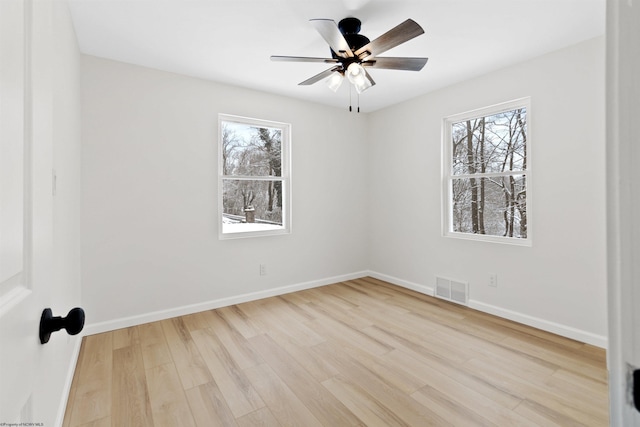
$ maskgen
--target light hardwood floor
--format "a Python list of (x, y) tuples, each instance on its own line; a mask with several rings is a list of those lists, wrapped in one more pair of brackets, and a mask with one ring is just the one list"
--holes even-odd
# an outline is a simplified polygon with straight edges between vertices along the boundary
[(100, 334), (84, 337), (63, 426), (329, 426), (488, 426), (608, 426), (607, 379), (604, 350), (446, 302), (370, 278), (365, 278)]

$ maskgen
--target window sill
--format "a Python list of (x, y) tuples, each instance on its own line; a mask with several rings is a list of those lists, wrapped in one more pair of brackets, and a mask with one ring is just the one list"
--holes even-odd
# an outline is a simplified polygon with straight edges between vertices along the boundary
[(442, 237), (446, 237), (464, 240), (469, 240), (473, 241), (494, 243), (517, 246), (522, 246), (529, 247), (533, 246), (531, 238), (521, 239), (523, 238), (515, 238), (496, 236), (473, 234), (468, 233), (450, 232), (445, 232)]
[[(264, 224), (263, 223), (264, 227), (250, 231), (233, 231), (233, 227), (228, 227), (228, 224), (225, 225), (219, 234), (220, 241), (221, 240), (247, 238), (261, 237), (266, 236), (283, 235), (290, 234), (290, 230), (280, 226), (275, 226)], [(225, 229), (229, 229), (229, 231), (224, 231)]]

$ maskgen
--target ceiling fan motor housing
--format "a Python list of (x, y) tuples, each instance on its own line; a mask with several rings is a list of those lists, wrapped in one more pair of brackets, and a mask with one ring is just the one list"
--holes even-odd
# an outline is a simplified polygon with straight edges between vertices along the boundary
[(350, 34), (356, 34), (360, 32), (361, 28), (361, 22), (359, 19), (352, 17), (348, 17), (343, 19), (338, 23), (338, 27), (340, 31), (343, 35)]
[[(361, 21), (358, 19), (353, 17), (349, 17), (341, 20), (338, 24), (338, 28), (343, 35), (349, 46), (354, 52), (370, 42), (369, 38), (359, 33), (361, 29)], [(332, 49), (331, 52), (333, 59), (342, 59)]]

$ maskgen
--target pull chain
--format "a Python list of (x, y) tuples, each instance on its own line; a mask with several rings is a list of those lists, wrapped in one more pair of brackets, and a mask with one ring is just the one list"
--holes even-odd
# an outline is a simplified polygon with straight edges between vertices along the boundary
[(352, 89), (350, 84), (349, 87), (349, 112), (352, 112)]
[[(352, 89), (350, 85), (349, 90), (349, 112), (351, 112), (353, 111), (352, 104)], [(355, 96), (357, 96), (357, 113), (360, 113), (360, 100), (359, 93)]]

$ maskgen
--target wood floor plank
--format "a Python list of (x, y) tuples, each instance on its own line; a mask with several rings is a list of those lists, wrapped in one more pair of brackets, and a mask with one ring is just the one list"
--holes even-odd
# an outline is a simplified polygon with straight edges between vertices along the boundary
[(213, 379), (192, 338), (183, 318), (173, 318), (160, 322), (174, 363), (184, 389), (189, 389), (212, 381)]
[(327, 361), (320, 357), (315, 353), (309, 350), (309, 346), (299, 346), (292, 342), (287, 335), (282, 334), (276, 331), (271, 331), (268, 336), (279, 346), (294, 358), (309, 374), (313, 376), (316, 381), (321, 382), (338, 374), (334, 367), (330, 365)]
[(329, 390), (334, 396), (342, 402), (367, 426), (395, 426), (404, 427), (409, 425), (396, 414), (358, 385), (350, 382), (340, 376), (336, 376), (322, 382), (323, 386)]
[(113, 348), (114, 350), (125, 347), (131, 346), (139, 343), (138, 327), (129, 327), (127, 328), (119, 329), (112, 332), (113, 336)]
[(239, 427), (282, 427), (280, 423), (276, 419), (268, 408), (264, 407), (259, 409), (239, 418), (237, 421)]
[(309, 294), (309, 301), (304, 306), (315, 305), (334, 307), (337, 312), (345, 311), (347, 312), (359, 307), (355, 301), (351, 301), (340, 292), (339, 287), (342, 285), (338, 284), (339, 285), (333, 285), (325, 286), (321, 288), (309, 289), (305, 291), (308, 296)]
[(229, 323), (226, 318), (222, 316), (216, 311), (207, 311), (206, 319), (207, 323), (233, 359), (235, 364), (241, 369), (255, 366), (262, 363), (262, 360), (250, 345), (245, 337), (235, 328), (233, 323)]
[(559, 369), (559, 366), (540, 358), (500, 345), (501, 339), (498, 343), (489, 342), (475, 336), (458, 331), (448, 331), (447, 335), (440, 332), (434, 333), (434, 338), (439, 338), (459, 348), (466, 348), (469, 354), (473, 354), (474, 358), (486, 360), (491, 363), (498, 363), (505, 369), (509, 368), (515, 373), (528, 378), (534, 378), (542, 382)]
[(181, 318), (188, 330), (191, 331), (208, 328), (209, 325), (207, 321), (207, 312), (199, 312), (193, 314), (182, 316)]
[(300, 303), (300, 299), (295, 298), (295, 294), (289, 294), (281, 295), (276, 297), (279, 301), (283, 302), (291, 311), (300, 321), (312, 320), (315, 318), (308, 311), (303, 308), (306, 303)]
[(444, 418), (412, 399), (405, 393), (395, 388), (387, 381), (374, 374), (361, 364), (357, 358), (353, 358), (347, 353), (333, 351), (330, 345), (325, 343), (314, 346), (314, 350), (319, 352), (333, 364), (339, 370), (341, 375), (349, 381), (357, 384), (364, 389), (377, 401), (383, 404), (387, 409), (395, 414), (407, 424), (416, 426), (423, 425), (445, 426), (450, 425)]
[(250, 339), (251, 344), (263, 355), (264, 360), (324, 426), (338, 426), (363, 425), (361, 421), (320, 384), (316, 382), (310, 374), (290, 355), (266, 335), (260, 335)]
[(99, 420), (110, 415), (111, 411), (111, 395), (113, 355), (113, 338), (111, 333), (105, 333), (85, 337), (83, 344), (82, 359), (80, 363), (80, 371), (76, 372), (79, 380), (75, 392), (69, 425), (76, 426)]
[(320, 315), (324, 316), (326, 318), (332, 318), (342, 323), (350, 325), (352, 328), (360, 330), (374, 324), (374, 320), (369, 315), (360, 313), (354, 309), (358, 307), (346, 309), (330, 300), (324, 301), (315, 301), (305, 304), (305, 308), (311, 313), (315, 314), (313, 321)]
[(159, 427), (163, 426), (170, 427), (180, 426), (191, 427), (196, 425), (194, 420), (184, 392), (177, 372), (173, 363), (158, 365), (146, 370), (146, 377), (149, 393), (154, 426)]
[[(382, 301), (386, 301), (397, 295), (397, 293), (382, 286), (371, 286), (372, 282), (370, 278), (363, 277), (343, 282), (344, 288), (347, 289), (351, 289), (368, 297)], [(405, 310), (406, 308), (402, 307), (401, 309)]]
[(472, 356), (468, 353), (462, 352), (449, 343), (434, 339), (430, 334), (418, 335), (411, 330), (407, 331), (399, 328), (391, 327), (387, 324), (381, 322), (362, 331), (373, 337), (379, 341), (387, 343), (392, 349), (401, 348), (414, 351), (421, 354), (427, 354), (433, 357), (449, 361), (453, 363), (462, 364)]
[(428, 408), (445, 420), (452, 426), (497, 426), (497, 425), (479, 415), (468, 407), (465, 402), (461, 402), (459, 398), (452, 399), (434, 387), (428, 385), (410, 395), (423, 406)]
[[(431, 372), (432, 380), (423, 388), (412, 394), (412, 397), (447, 419), (454, 419), (457, 415), (450, 416), (445, 414), (452, 411), (465, 415), (455, 423), (458, 425), (491, 423), (489, 424), (498, 426), (534, 426), (535, 424), (516, 413), (510, 408), (506, 407), (493, 399), (491, 395), (482, 394), (462, 383), (436, 372)], [(470, 411), (477, 415), (481, 418), (470, 415)], [(461, 404), (463, 408), (458, 408)]]
[(217, 314), (222, 318), (245, 338), (250, 338), (261, 333), (252, 322), (252, 320), (236, 305), (225, 307), (216, 310)]
[(581, 396), (582, 399), (592, 403), (598, 402), (602, 397), (608, 393), (608, 389), (607, 384), (574, 372), (567, 371), (563, 369), (558, 369), (545, 383), (551, 387), (559, 387), (559, 384), (562, 384), (562, 388), (567, 389), (571, 389)]
[(357, 285), (358, 281), (353, 281), (356, 283), (350, 282), (345, 282), (339, 293), (345, 299), (347, 299), (361, 306), (366, 306), (378, 313), (381, 316), (396, 314), (406, 314), (410, 311), (405, 307), (394, 306), (385, 301), (386, 298), (374, 297), (378, 294), (374, 292), (368, 292), (366, 286)]
[(300, 323), (292, 323), (291, 319), (282, 319), (275, 321), (271, 317), (262, 316), (256, 319), (256, 323), (262, 324), (262, 330), (266, 333), (287, 337), (288, 340), (298, 346), (311, 346), (323, 342), (326, 339), (316, 332), (312, 325), (308, 326)]
[(339, 347), (344, 347), (348, 348), (361, 349), (372, 354), (383, 354), (394, 349), (394, 348), (383, 341), (377, 339), (371, 335), (367, 334), (366, 329), (361, 331), (353, 328), (349, 325), (324, 316), (321, 320), (319, 319), (309, 322), (309, 326), (318, 332)]
[(601, 369), (602, 361), (587, 355), (577, 352), (575, 348), (559, 346), (557, 343), (535, 337), (527, 337), (527, 339), (520, 337), (510, 337), (502, 341), (503, 345), (534, 356), (564, 368), (569, 371), (576, 371), (584, 375), (603, 382), (607, 381), (606, 372)]
[(236, 308), (242, 317), (250, 319), (263, 315), (269, 315), (270, 311), (268, 307), (269, 303), (266, 298), (265, 300), (261, 300), (251, 301), (236, 305)]
[(189, 406), (194, 417), (197, 427), (232, 427), (237, 425), (235, 418), (228, 405), (226, 400), (214, 381), (186, 390), (185, 392)]
[(173, 362), (161, 324), (158, 321), (137, 326), (138, 334), (143, 355), (143, 359), (145, 364), (145, 368), (148, 369), (160, 365), (162, 365)]
[(464, 365), (465, 367), (481, 374), (488, 382), (505, 387), (528, 402), (527, 406), (543, 407), (550, 413), (587, 425), (595, 419), (600, 419), (600, 422), (607, 422), (601, 418), (602, 412), (580, 400), (570, 400), (568, 395), (549, 388), (539, 384), (536, 378), (523, 378), (513, 373), (503, 369), (498, 365), (488, 364), (484, 361), (473, 359)]
[(138, 344), (119, 348), (113, 351), (112, 398), (111, 419), (115, 425), (153, 426), (153, 422), (149, 395), (147, 387), (146, 376), (141, 347)]
[(82, 343), (62, 427), (95, 426), (327, 426), (500, 426), (606, 426), (608, 422), (606, 352), (601, 349), (374, 279), (367, 277), (86, 337)]
[(590, 425), (599, 426), (604, 426), (607, 424), (583, 424), (552, 409), (525, 399), (515, 410), (517, 413), (530, 420), (539, 426), (575, 427), (582, 427)]
[(116, 424), (112, 424), (111, 419), (111, 417), (106, 417), (87, 423), (80, 426), (78, 427), (111, 427)]
[(278, 296), (283, 299), (290, 304), (292, 304), (296, 307), (302, 307), (306, 304), (310, 302), (310, 299), (306, 291), (302, 291), (298, 292), (294, 292)]
[(395, 341), (398, 349), (389, 353), (384, 356), (419, 378), (427, 384), (440, 380), (442, 384), (451, 385), (453, 381), (460, 383), (469, 389), (489, 397), (498, 404), (510, 409), (515, 407), (523, 400), (507, 389), (493, 384), (480, 377), (473, 372), (462, 370), (459, 363), (429, 352), (427, 349), (408, 341), (402, 342), (397, 335), (387, 337)]
[(342, 285), (338, 286), (334, 286), (310, 289), (305, 291), (305, 294), (308, 295), (308, 300), (307, 304), (316, 303), (327, 303), (336, 306), (338, 309), (347, 311), (359, 307), (358, 303), (349, 299), (348, 295), (345, 295), (340, 289)]
[(71, 386), (68, 395), (62, 427), (67, 427), (71, 426), (72, 416), (71, 416), (74, 411), (75, 405), (75, 398), (77, 389), (80, 383), (84, 381), (84, 377), (82, 375), (82, 362), (84, 358), (84, 353), (86, 350), (86, 340), (84, 337), (81, 342), (80, 351), (79, 351)]
[(350, 359), (357, 360), (357, 363), (370, 375), (383, 382), (392, 388), (408, 395), (425, 386), (426, 382), (412, 372), (403, 369), (391, 359), (386, 357), (390, 353), (394, 351), (388, 352), (382, 355), (373, 355), (365, 351), (354, 348), (349, 351), (348, 355)]
[(309, 326), (305, 322), (309, 319), (294, 313), (286, 304), (278, 302), (270, 307), (275, 311), (276, 315), (272, 314), (265, 314), (258, 316), (254, 319), (258, 324), (262, 325), (261, 329), (265, 332), (276, 331), (288, 336), (298, 345), (303, 346), (314, 345), (324, 341), (326, 339), (316, 332), (315, 329)]
[(238, 418), (265, 406), (264, 403), (243, 372), (235, 363), (231, 356), (214, 332), (210, 328), (199, 330), (192, 332), (192, 336), (206, 363), (208, 368), (222, 393), (235, 417)]
[(246, 369), (245, 371), (249, 379), (264, 401), (276, 419), (283, 425), (313, 427), (322, 427), (322, 425), (297, 396), (273, 371), (267, 364), (262, 364)]
[[(383, 316), (375, 318), (371, 325), (367, 325), (364, 327), (377, 326), (381, 327), (385, 326), (392, 330), (400, 331), (404, 334), (409, 333), (419, 341), (425, 336), (431, 335), (437, 331), (445, 329), (441, 325), (430, 322), (425, 322), (423, 318), (418, 316), (413, 312), (400, 314)], [(368, 307), (358, 307), (350, 312), (355, 316), (359, 316), (373, 320)]]

